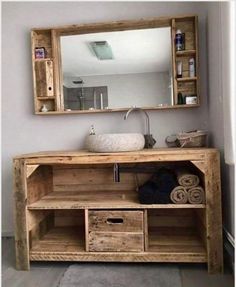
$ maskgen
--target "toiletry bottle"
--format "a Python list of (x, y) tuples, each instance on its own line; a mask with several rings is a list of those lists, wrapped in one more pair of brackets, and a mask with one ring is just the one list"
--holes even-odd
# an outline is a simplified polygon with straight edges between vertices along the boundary
[(185, 50), (185, 33), (182, 33), (182, 49), (180, 50)]
[(176, 31), (175, 40), (176, 51), (181, 51), (183, 48), (183, 35), (180, 29), (179, 29)]
[(177, 104), (180, 105), (184, 103), (183, 100), (183, 96), (181, 92), (179, 92), (178, 95), (178, 100)]
[(182, 61), (177, 61), (177, 78), (182, 78)]
[(91, 124), (90, 131), (89, 135), (95, 135), (95, 130), (93, 124), (92, 126)]
[(100, 109), (101, 109), (105, 108), (103, 106), (103, 94), (101, 92), (100, 97)]
[(189, 61), (189, 77), (195, 77), (195, 62), (194, 58), (190, 58)]

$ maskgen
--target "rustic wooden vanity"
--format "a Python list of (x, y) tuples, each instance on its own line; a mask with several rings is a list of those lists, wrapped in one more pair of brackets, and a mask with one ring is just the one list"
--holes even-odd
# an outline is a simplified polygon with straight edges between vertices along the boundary
[[(111, 153), (89, 153), (85, 151), (42, 152), (17, 156), (14, 160), (15, 184), (15, 225), (16, 265), (18, 269), (29, 270), (31, 261), (90, 261), (121, 262), (198, 262), (207, 263), (209, 273), (222, 272), (223, 266), (220, 172), (219, 152), (215, 149), (201, 148), (196, 149), (164, 148), (162, 149), (152, 149), (133, 152)], [(180, 163), (193, 166), (198, 174), (205, 190), (206, 204), (139, 204), (136, 188), (138, 184), (145, 182), (151, 175), (144, 170), (175, 163)], [(120, 164), (120, 182), (115, 182), (113, 176), (113, 164)], [(133, 168), (139, 169), (138, 173), (131, 172)]]

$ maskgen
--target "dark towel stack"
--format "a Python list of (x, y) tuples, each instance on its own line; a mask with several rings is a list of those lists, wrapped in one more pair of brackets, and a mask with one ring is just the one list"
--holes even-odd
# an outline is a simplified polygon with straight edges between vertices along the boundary
[(155, 173), (151, 179), (143, 184), (143, 185), (139, 187), (138, 191), (139, 195), (139, 199), (140, 203), (145, 204), (164, 204), (171, 203), (170, 196), (171, 191), (178, 185), (177, 180), (175, 173), (171, 170), (166, 168), (160, 168), (157, 173)]

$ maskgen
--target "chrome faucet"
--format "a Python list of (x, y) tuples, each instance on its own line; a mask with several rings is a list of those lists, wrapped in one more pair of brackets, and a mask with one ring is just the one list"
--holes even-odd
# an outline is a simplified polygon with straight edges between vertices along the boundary
[(155, 146), (156, 141), (150, 133), (150, 120), (148, 115), (146, 111), (141, 108), (133, 107), (128, 110), (124, 117), (124, 120), (126, 120), (131, 112), (134, 111), (140, 111), (144, 113), (146, 117), (146, 126), (147, 132), (148, 133), (144, 134), (145, 142), (145, 148), (153, 148), (154, 144)]

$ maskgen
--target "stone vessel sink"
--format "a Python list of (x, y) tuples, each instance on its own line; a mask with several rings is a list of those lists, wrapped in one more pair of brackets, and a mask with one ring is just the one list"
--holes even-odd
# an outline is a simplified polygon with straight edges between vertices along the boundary
[(116, 133), (112, 134), (104, 134), (90, 135), (86, 137), (85, 144), (86, 149), (91, 152), (116, 152), (135, 151), (140, 150), (144, 148), (145, 142), (144, 136), (140, 133)]

